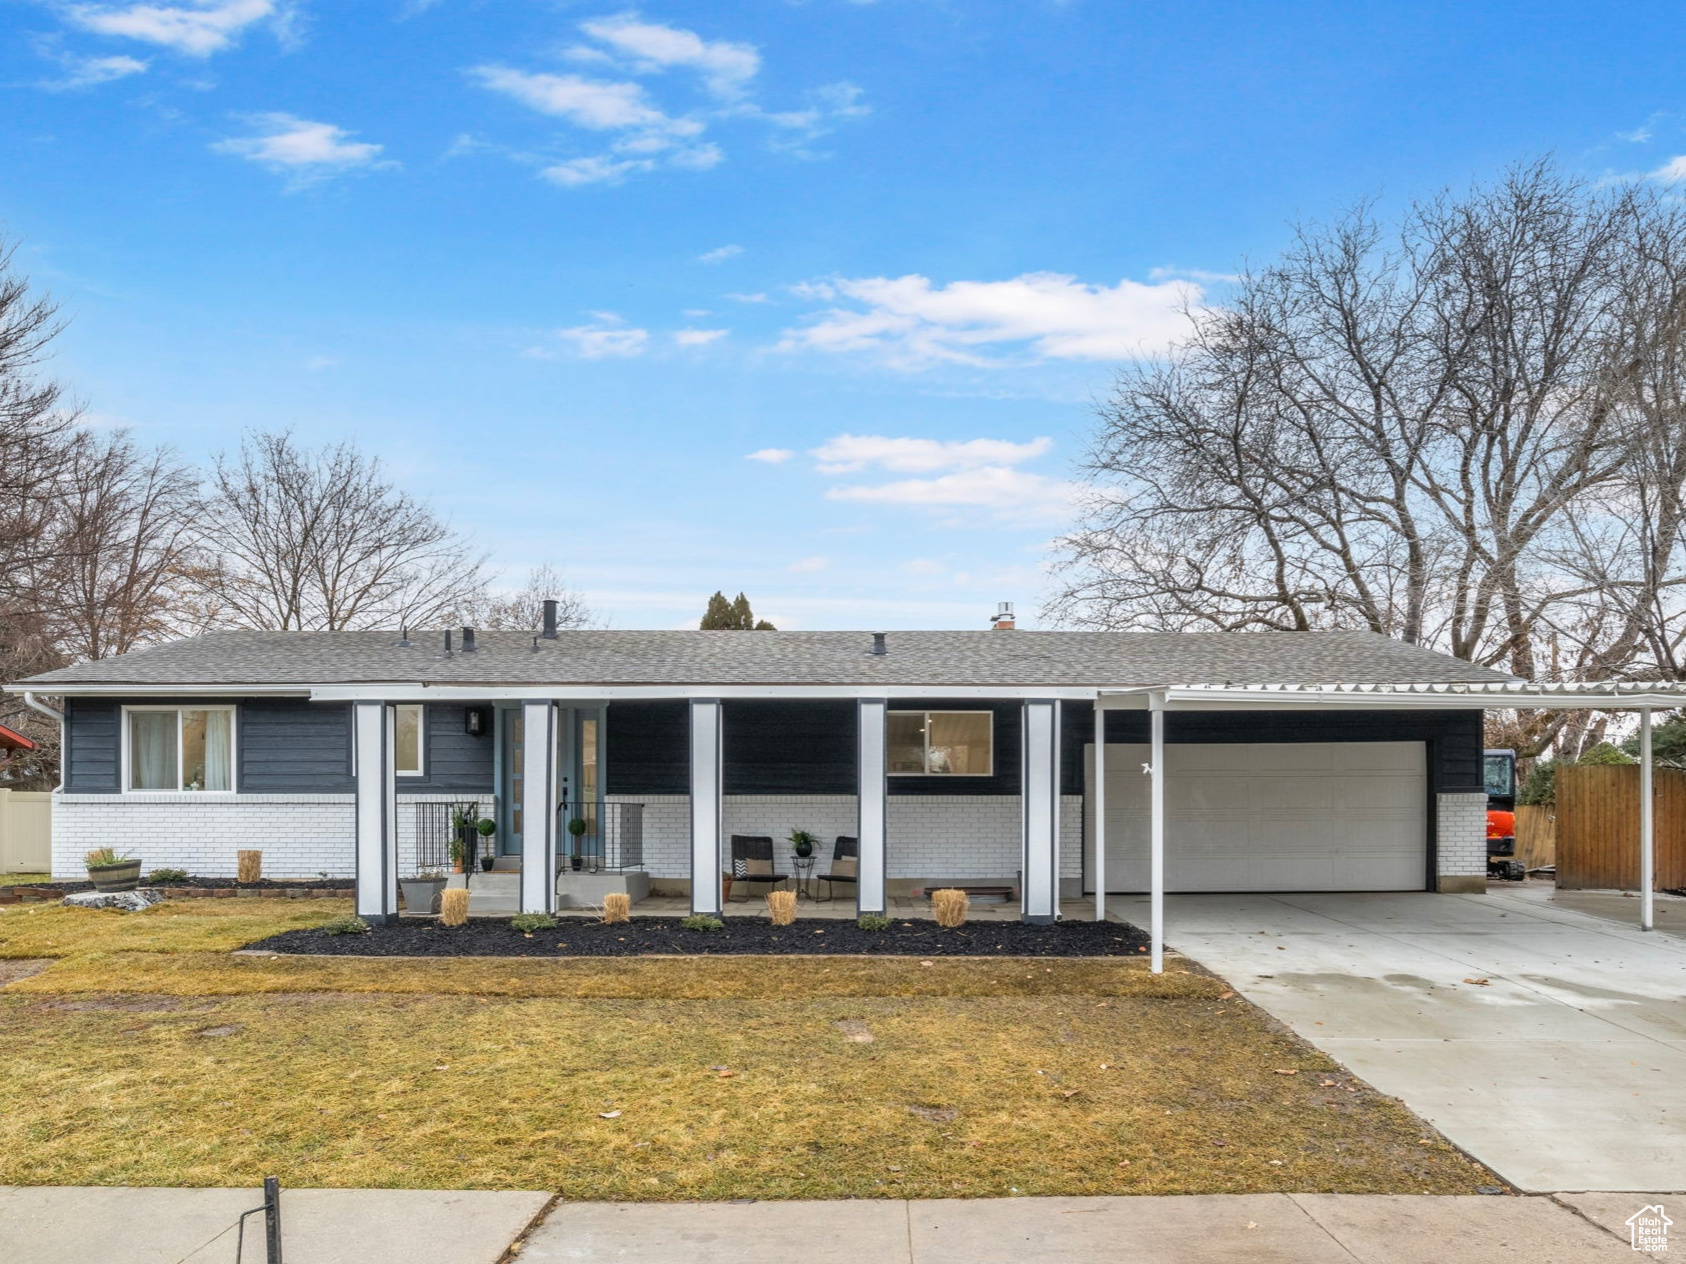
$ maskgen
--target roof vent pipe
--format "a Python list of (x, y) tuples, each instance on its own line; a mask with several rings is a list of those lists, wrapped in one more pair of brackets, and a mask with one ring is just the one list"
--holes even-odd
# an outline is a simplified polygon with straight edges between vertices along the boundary
[(876, 631), (873, 635), (873, 645), (870, 652), (874, 656), (887, 656), (887, 633)]
[(407, 624), (401, 626), (400, 639), (395, 643), (395, 647), (404, 648), (409, 648), (412, 644), (408, 636)]
[(545, 599), (542, 604), (543, 614), (543, 623), (542, 636), (546, 639), (557, 639), (558, 632), (557, 623), (558, 600), (554, 599)]
[(997, 630), (1014, 630), (1015, 626), (1014, 609), (1013, 602), (1001, 602), (992, 621), (992, 629)]
[(475, 629), (465, 625), (461, 630), (462, 636), (462, 653), (472, 653), (476, 651), (475, 636)]

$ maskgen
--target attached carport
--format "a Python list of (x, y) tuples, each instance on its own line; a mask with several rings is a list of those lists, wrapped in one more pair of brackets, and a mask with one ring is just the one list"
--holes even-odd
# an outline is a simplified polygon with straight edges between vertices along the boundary
[[(1154, 971), (1163, 969), (1164, 896), (1168, 889), (1199, 891), (1409, 890), (1480, 891), (1485, 874), (1485, 797), (1479, 782), (1479, 738), (1469, 784), (1449, 783), (1434, 766), (1434, 742), (1415, 735), (1391, 742), (1373, 734), (1320, 743), (1289, 739), (1268, 743), (1187, 741), (1187, 734), (1223, 735), (1226, 720), (1236, 730), (1268, 713), (1333, 716), (1367, 713), (1393, 718), (1402, 737), (1424, 713), (1465, 714), (1478, 725), (1485, 709), (1628, 710), (1639, 712), (1641, 731), (1641, 926), (1653, 925), (1654, 831), (1650, 734), (1652, 710), (1686, 703), (1686, 687), (1671, 683), (1330, 684), (1180, 685), (1097, 691), (1088, 779), (1086, 865), (1097, 921), (1107, 918), (1108, 858), (1125, 865), (1124, 883), (1140, 882), (1145, 868)], [(1112, 715), (1146, 712), (1146, 743), (1116, 743)], [(1198, 717), (1175, 746), (1167, 741), (1168, 717), (1175, 723)], [(1130, 835), (1121, 849), (1108, 841), (1109, 822)], [(1120, 813), (1109, 809), (1109, 791), (1127, 800)]]

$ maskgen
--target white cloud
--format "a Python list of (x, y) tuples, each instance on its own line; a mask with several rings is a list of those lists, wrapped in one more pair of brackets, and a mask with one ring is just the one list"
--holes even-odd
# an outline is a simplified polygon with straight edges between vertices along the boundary
[(571, 345), (577, 355), (586, 359), (599, 359), (613, 357), (633, 357), (643, 354), (649, 341), (649, 332), (643, 328), (629, 327), (618, 317), (610, 313), (593, 313), (596, 318), (593, 324), (556, 330), (556, 336), (563, 342)]
[(919, 473), (1014, 465), (1045, 455), (1052, 447), (1052, 439), (1043, 436), (1025, 443), (991, 439), (940, 441), (930, 439), (843, 434), (810, 451), (822, 473), (833, 474), (855, 472), (875, 465), (894, 473)]
[(781, 464), (788, 461), (798, 454), (793, 450), (781, 448), (764, 448), (748, 454), (745, 459), (753, 460), (773, 464)]
[(734, 257), (743, 253), (743, 247), (735, 244), (728, 244), (705, 252), (697, 257), (698, 261), (707, 264), (716, 264)]
[(148, 62), (129, 56), (113, 56), (63, 59), (68, 72), (64, 78), (41, 85), (54, 90), (70, 90), (95, 86), (145, 72), (150, 68)]
[(786, 568), (791, 572), (798, 573), (815, 573), (827, 569), (831, 563), (828, 558), (821, 556), (815, 556), (805, 558), (791, 564)]
[(1651, 178), (1668, 183), (1676, 183), (1686, 180), (1686, 154), (1671, 159), (1661, 167), (1650, 173)]
[(524, 72), (503, 66), (482, 65), (471, 72), (483, 86), (506, 95), (539, 112), (565, 118), (576, 125), (593, 130), (645, 129), (683, 134), (696, 134), (702, 126), (689, 120), (673, 119), (649, 103), (641, 85), (629, 82), (607, 82), (584, 79), (579, 76)]
[(675, 332), (673, 336), (676, 344), (682, 347), (699, 347), (706, 346), (728, 336), (730, 331), (726, 329), (684, 329)]
[(378, 161), (383, 145), (349, 139), (352, 134), (335, 125), (303, 119), (284, 113), (268, 113), (252, 120), (259, 130), (257, 135), (224, 140), (212, 146), (215, 151), (238, 156), (298, 175), (308, 176), (365, 167), (394, 165)]
[(939, 287), (922, 275), (835, 280), (800, 288), (799, 297), (855, 303), (853, 307), (835, 306), (818, 314), (806, 325), (786, 331), (779, 347), (786, 350), (809, 349), (832, 353), (874, 352), (905, 368), (937, 362), (1000, 363), (1003, 358), (986, 352), (1016, 345), (1035, 358), (1108, 360), (1149, 356), (1165, 352), (1187, 329), (1182, 307), (1198, 308), (1204, 292), (1196, 282), (1170, 279), (1153, 285), (1124, 279), (1115, 286), (1089, 285), (1057, 273), (1028, 273), (1004, 282), (959, 281)]
[(1023, 443), (994, 439), (943, 441), (919, 438), (841, 434), (810, 451), (819, 473), (833, 475), (879, 470), (887, 473), (934, 475), (875, 483), (853, 483), (833, 486), (824, 493), (829, 500), (968, 511), (968, 521), (980, 511), (994, 518), (1025, 523), (1070, 519), (1075, 491), (1070, 483), (1016, 467), (1048, 454), (1054, 445), (1044, 436)]
[[(614, 52), (631, 59), (637, 69), (649, 73), (676, 67), (693, 68), (702, 74), (710, 91), (722, 97), (737, 96), (760, 69), (760, 54), (753, 45), (723, 41), (708, 41), (689, 30), (641, 21), (631, 14), (586, 21), (579, 28)], [(576, 50), (589, 61), (606, 55), (597, 50)]]
[(163, 46), (191, 56), (204, 57), (231, 47), (246, 28), (266, 19), (284, 19), (284, 10), (273, 0), (200, 0), (196, 3), (177, 5), (152, 4), (112, 5), (76, 4), (63, 11), (69, 21), (83, 29), (100, 34), (123, 37)]
[(620, 183), (630, 172), (651, 170), (656, 165), (650, 160), (616, 159), (610, 156), (597, 155), (572, 159), (543, 168), (540, 173), (542, 177), (554, 183), (569, 187), (574, 187), (596, 183)]
[(767, 303), (770, 297), (764, 292), (746, 293), (733, 292), (724, 295), (727, 299), (738, 302), (754, 304)]
[(995, 466), (960, 471), (930, 479), (906, 479), (878, 485), (854, 485), (829, 488), (825, 498), (836, 501), (876, 503), (940, 509), (966, 509), (986, 512), (989, 516), (1016, 521), (1066, 521), (1072, 516), (1075, 490), (1071, 484), (1027, 471)]

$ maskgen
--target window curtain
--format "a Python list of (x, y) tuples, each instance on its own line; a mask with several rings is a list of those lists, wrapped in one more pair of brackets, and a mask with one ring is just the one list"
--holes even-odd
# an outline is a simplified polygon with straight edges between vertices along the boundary
[(205, 736), (204, 789), (208, 791), (232, 791), (232, 727), (233, 713), (224, 709), (205, 712)]
[(129, 713), (131, 790), (176, 790), (180, 788), (177, 764), (177, 733), (178, 713), (171, 711), (137, 711)]

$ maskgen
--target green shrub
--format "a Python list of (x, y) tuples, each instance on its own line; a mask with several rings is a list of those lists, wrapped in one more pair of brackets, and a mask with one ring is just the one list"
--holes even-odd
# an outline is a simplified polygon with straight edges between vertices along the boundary
[(718, 917), (704, 914), (693, 914), (681, 919), (681, 926), (686, 929), (695, 931), (710, 932), (724, 929), (724, 921)]
[(343, 915), (324, 924), (320, 929), (326, 935), (364, 934), (371, 932), (371, 926), (360, 917), (353, 915)]
[(148, 874), (146, 880), (149, 885), (179, 885), (187, 882), (189, 878), (187, 871), (175, 868), (160, 868), (152, 871)]
[(1556, 761), (1539, 758), (1522, 781), (1517, 793), (1517, 805), (1551, 806), (1555, 804), (1555, 785)]
[(893, 923), (890, 917), (880, 914), (865, 914), (858, 917), (857, 925), (862, 931), (877, 932), (889, 929)]
[(1627, 754), (1609, 742), (1599, 742), (1585, 751), (1577, 762), (1583, 765), (1630, 765), (1637, 762), (1633, 756)]
[(556, 919), (548, 914), (536, 913), (523, 913), (512, 917), (509, 924), (512, 929), (518, 932), (527, 933), (553, 929), (558, 925)]

